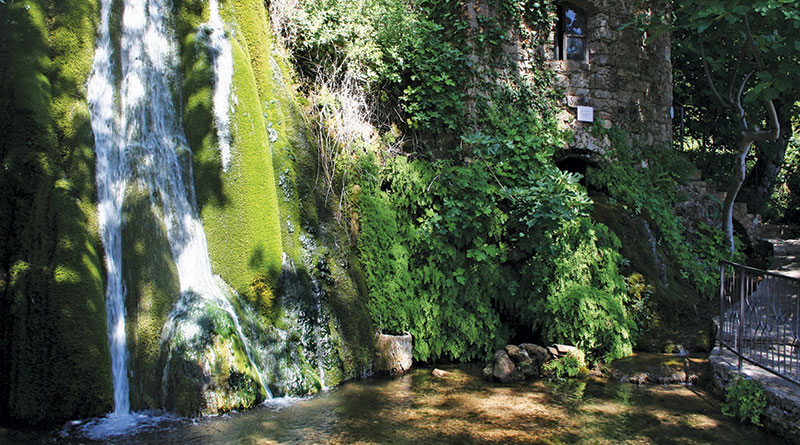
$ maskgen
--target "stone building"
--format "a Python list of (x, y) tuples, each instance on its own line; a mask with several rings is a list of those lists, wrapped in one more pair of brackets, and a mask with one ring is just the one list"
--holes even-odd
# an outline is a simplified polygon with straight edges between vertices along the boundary
[(608, 138), (596, 138), (591, 133), (592, 125), (600, 122), (607, 128), (616, 125), (627, 131), (635, 145), (671, 144), (672, 132), (671, 119), (672, 83), (669, 33), (651, 37), (637, 26), (622, 26), (639, 18), (652, 18), (665, 11), (668, 2), (661, 0), (572, 0), (556, 2), (558, 19), (544, 46), (532, 48), (517, 40), (511, 51), (514, 52), (523, 71), (533, 56), (543, 56), (555, 74), (555, 85), (564, 90), (562, 120), (566, 126), (574, 131), (574, 139), (564, 157), (579, 160), (584, 163), (595, 163), (611, 144)]
[(543, 51), (549, 65), (556, 73), (556, 84), (564, 90), (562, 119), (566, 125), (574, 130), (574, 139), (571, 145), (570, 155), (593, 161), (608, 148), (609, 140), (595, 138), (590, 131), (594, 121), (600, 119), (607, 129), (616, 124), (628, 131), (635, 145), (671, 144), (672, 131), (671, 122), (672, 84), (669, 34), (665, 33), (653, 38), (635, 26), (621, 27), (639, 17), (652, 17), (666, 7), (665, 1), (602, 0), (572, 0), (558, 3), (558, 21)]

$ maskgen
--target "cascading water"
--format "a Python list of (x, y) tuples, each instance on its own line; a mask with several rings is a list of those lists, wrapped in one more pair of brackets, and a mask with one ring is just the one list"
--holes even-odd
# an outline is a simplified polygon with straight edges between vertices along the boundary
[(121, 208), (127, 181), (125, 153), (120, 134), (121, 130), (114, 104), (114, 98), (119, 96), (114, 91), (111, 39), (109, 25), (111, 10), (111, 1), (103, 1), (101, 9), (101, 26), (93, 64), (93, 71), (88, 84), (88, 98), (92, 113), (92, 125), (95, 139), (97, 160), (98, 209), (101, 235), (103, 240), (107, 273), (106, 305), (114, 391), (114, 415), (121, 417), (129, 414), (129, 397), (125, 324), (124, 290), (121, 267)]
[(227, 171), (229, 167), (231, 158), (230, 143), (230, 132), (229, 103), (231, 90), (233, 69), (233, 58), (231, 46), (224, 32), (224, 26), (219, 13), (218, 1), (211, 1), (210, 6), (210, 17), (207, 25), (210, 32), (210, 47), (214, 64), (215, 78), (213, 100), (213, 110), (217, 126), (217, 135), (223, 170)]
[[(226, 292), (212, 273), (206, 238), (196, 208), (192, 183), (190, 162), (186, 162), (188, 147), (172, 98), (177, 59), (173, 35), (168, 27), (171, 7), (165, 0), (125, 0), (122, 15), (119, 67), (115, 67), (111, 39), (111, 0), (102, 0), (101, 25), (88, 91), (97, 158), (97, 176), (99, 217), (108, 274), (107, 295), (108, 325), (114, 387), (114, 411), (108, 417), (114, 425), (97, 428), (96, 437), (126, 429), (136, 421), (130, 413), (125, 326), (125, 287), (122, 278), (121, 214), (126, 187), (133, 179), (150, 192), (151, 205), (161, 209), (171, 252), (177, 266), (182, 300), (190, 297), (211, 301), (226, 312), (232, 321), (261, 387), (269, 393)], [(212, 20), (210, 25), (218, 54), (218, 65), (214, 103), (223, 149), (223, 162), (229, 162), (227, 118), (232, 69), (230, 42), (220, 42), (224, 35), (216, 1), (211, 1)], [(118, 91), (115, 72), (122, 73)]]

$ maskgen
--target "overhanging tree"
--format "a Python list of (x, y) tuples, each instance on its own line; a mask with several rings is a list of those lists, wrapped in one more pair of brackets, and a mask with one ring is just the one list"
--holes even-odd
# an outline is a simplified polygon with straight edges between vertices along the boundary
[[(735, 137), (736, 161), (732, 179), (723, 206), (723, 223), (729, 248), (733, 251), (733, 237), (732, 216), (733, 204), (747, 178), (746, 159), (754, 143), (758, 143), (756, 152), (759, 168), (751, 172), (747, 192), (752, 208), (758, 208), (769, 197), (786, 150), (787, 132), (791, 132), (790, 122), (796, 98), (800, 96), (800, 64), (797, 57), (800, 52), (800, 7), (791, 0), (684, 0), (679, 2), (676, 11), (676, 49), (684, 59), (694, 60), (702, 66), (702, 80), (696, 77), (689, 87), (711, 97), (737, 128)], [(717, 88), (724, 85), (726, 89)]]

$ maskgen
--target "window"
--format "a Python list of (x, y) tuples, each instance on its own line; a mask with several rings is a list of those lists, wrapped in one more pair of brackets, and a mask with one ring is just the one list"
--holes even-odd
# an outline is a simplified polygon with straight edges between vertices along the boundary
[(558, 9), (558, 22), (556, 32), (556, 55), (558, 59), (563, 60), (588, 62), (587, 52), (586, 24), (587, 20), (585, 11), (568, 3), (564, 3)]

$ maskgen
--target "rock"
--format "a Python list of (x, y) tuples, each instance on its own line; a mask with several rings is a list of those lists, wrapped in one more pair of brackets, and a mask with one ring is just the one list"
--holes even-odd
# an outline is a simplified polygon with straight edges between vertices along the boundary
[(376, 334), (376, 352), (375, 369), (379, 372), (386, 372), (392, 375), (398, 375), (406, 372), (412, 365), (412, 337), (410, 334), (400, 335), (394, 335)]
[(522, 378), (528, 378), (538, 376), (540, 375), (540, 365), (533, 360), (529, 359), (518, 363), (517, 368), (518, 372), (522, 374)]
[(530, 359), (539, 366), (546, 362), (548, 358), (548, 351), (544, 347), (537, 345), (528, 343), (524, 343), (519, 346), (527, 352)]
[(493, 378), (494, 368), (494, 364), (493, 362), (488, 364), (483, 368), (482, 372), (485, 379), (490, 380)]
[(514, 345), (508, 345), (504, 348), (509, 355), (516, 363), (520, 363), (526, 360), (530, 360), (529, 354), (525, 350), (518, 347)]
[(641, 372), (628, 376), (627, 380), (629, 383), (633, 383), (638, 385), (654, 383), (649, 373)]
[(548, 353), (551, 357), (557, 358), (559, 357), (559, 353), (557, 349), (553, 346), (549, 346), (551, 347), (547, 347), (546, 349)]
[(435, 377), (440, 378), (446, 378), (452, 376), (452, 372), (445, 371), (437, 368), (432, 371), (432, 375)]
[(569, 345), (557, 344), (555, 344), (551, 346), (556, 349), (558, 358), (559, 357), (561, 357), (565, 356), (571, 352), (580, 352), (580, 351), (577, 347)]
[(516, 367), (506, 351), (502, 350), (495, 353), (495, 361), (493, 373), (493, 376), (502, 382), (506, 382), (512, 380), (516, 371)]

